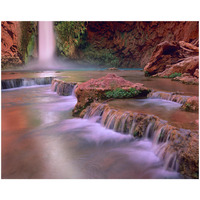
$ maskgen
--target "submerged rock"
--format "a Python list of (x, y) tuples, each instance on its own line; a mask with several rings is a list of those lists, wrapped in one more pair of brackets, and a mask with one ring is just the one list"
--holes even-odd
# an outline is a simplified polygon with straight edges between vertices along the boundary
[(135, 96), (147, 96), (147, 95), (150, 91), (148, 88), (144, 87), (144, 85), (140, 83), (134, 83), (126, 80), (121, 77), (120, 77), (115, 74), (108, 74), (104, 77), (102, 77), (98, 79), (92, 79), (84, 83), (78, 84), (78, 85), (75, 90), (75, 94), (77, 98), (77, 103), (73, 111), (73, 115), (78, 117), (80, 113), (89, 105), (94, 101), (98, 101), (105, 100), (109, 98), (106, 94), (106, 92), (111, 91), (113, 91), (117, 89), (122, 89), (124, 93), (130, 90), (130, 89), (134, 89), (134, 91), (137, 91)]

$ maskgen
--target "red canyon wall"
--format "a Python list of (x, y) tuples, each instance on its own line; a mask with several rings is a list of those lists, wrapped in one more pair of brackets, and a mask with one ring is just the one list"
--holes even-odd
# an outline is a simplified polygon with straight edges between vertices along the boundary
[(89, 22), (87, 27), (88, 39), (89, 43), (93, 44), (97, 49), (106, 48), (113, 49), (116, 54), (121, 60), (121, 67), (144, 67), (148, 62), (151, 56), (153, 51), (158, 44), (164, 41), (182, 41), (191, 42), (199, 37), (198, 32), (198, 22)]
[(32, 57), (36, 57), (37, 55), (37, 22), (29, 22), (7, 21), (2, 21), (1, 24), (1, 64), (2, 68), (5, 68), (10, 66), (14, 66), (21, 65), (28, 62), (31, 56)]
[[(144, 67), (148, 62), (154, 50), (158, 44), (164, 41), (181, 41), (190, 42), (198, 38), (198, 22), (87, 22), (87, 43), (92, 46), (93, 50), (97, 52), (102, 49), (107, 49), (112, 50), (113, 54), (119, 61), (119, 67)], [(2, 67), (9, 65), (16, 65), (28, 62), (28, 57), (36, 57), (37, 43), (37, 22), (24, 22), (22, 26), (22, 22), (1, 22), (1, 49)], [(75, 57), (80, 59), (84, 57), (84, 51), (80, 54), (81, 50), (79, 50), (80, 56)]]
[(8, 62), (10, 65), (15, 64), (13, 65), (22, 64), (22, 56), (19, 49), (20, 49), (20, 37), (21, 33), (20, 28), (20, 23), (18, 22), (13, 22), (9, 21), (11, 22), (1, 22), (1, 58), (2, 66), (6, 65)]

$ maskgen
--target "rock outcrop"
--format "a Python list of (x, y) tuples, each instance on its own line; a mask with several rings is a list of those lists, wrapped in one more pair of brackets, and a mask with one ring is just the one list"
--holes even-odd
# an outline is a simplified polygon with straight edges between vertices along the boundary
[(6, 66), (8, 64), (13, 65), (11, 64), (18, 65), (22, 64), (22, 56), (19, 49), (19, 39), (20, 23), (18, 22), (1, 22), (1, 61), (2, 67)]
[[(163, 42), (158, 45), (153, 53), (151, 58), (149, 62), (145, 67), (144, 69), (146, 77), (147, 76), (155, 76), (167, 78), (174, 78), (173, 80), (181, 81), (182, 82), (188, 84), (198, 84), (199, 60), (198, 51), (199, 53), (199, 48), (193, 44), (182, 41), (176, 42), (170, 42), (167, 41)], [(198, 45), (198, 41), (197, 40), (196, 45)]]
[(108, 74), (104, 77), (102, 77), (98, 79), (92, 79), (84, 83), (78, 84), (75, 90), (75, 94), (77, 98), (77, 103), (73, 111), (73, 116), (78, 116), (82, 111), (83, 110), (94, 101), (99, 101), (108, 99), (107, 95), (106, 97), (106, 92), (111, 91), (113, 91), (118, 88), (125, 90), (123, 91), (127, 91), (133, 88), (141, 93), (138, 94), (138, 96), (147, 96), (147, 95), (150, 91), (149, 89), (143, 86), (143, 84), (139, 83), (134, 83), (126, 80), (114, 74)]
[(29, 22), (7, 21), (2, 21), (1, 24), (1, 64), (2, 68), (21, 65), (28, 62), (29, 59), (33, 57), (37, 57), (37, 22)]

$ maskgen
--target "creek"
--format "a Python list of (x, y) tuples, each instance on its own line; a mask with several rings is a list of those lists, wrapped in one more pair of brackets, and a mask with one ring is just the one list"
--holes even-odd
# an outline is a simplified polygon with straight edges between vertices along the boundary
[[(21, 87), (2, 90), (2, 178), (10, 179), (39, 178), (97, 178), (102, 179), (106, 178), (115, 179), (137, 179), (160, 178), (184, 178), (174, 169), (168, 168), (162, 159), (159, 158), (155, 152), (155, 146), (152, 141), (147, 138), (143, 138), (140, 140), (135, 140), (132, 135), (123, 134), (107, 128), (101, 125), (95, 117), (82, 119), (72, 117), (72, 111), (77, 101), (75, 95), (67, 96), (59, 96), (50, 90), (50, 85), (32, 85), (28, 84)], [(58, 77), (64, 80), (70, 81), (83, 82), (91, 78), (98, 78), (109, 72), (105, 70), (99, 71), (85, 71), (45, 71), (36, 73), (30, 72), (2, 72), (2, 80), (26, 78), (51, 77)], [(170, 80), (164, 79), (153, 79), (143, 76), (143, 72), (135, 70), (124, 70), (115, 72), (128, 80), (136, 82), (140, 82), (155, 89), (171, 92), (179, 91), (184, 93), (184, 95), (193, 95), (198, 94), (198, 87), (185, 85), (175, 82), (171, 88)], [(111, 106), (117, 106), (126, 109), (125, 105), (136, 111), (142, 111), (151, 114), (163, 115), (164, 112), (167, 116), (164, 120), (171, 118), (180, 106), (178, 103), (168, 102), (153, 99), (133, 100), (119, 100), (113, 101)], [(175, 123), (180, 124), (185, 122), (174, 117)], [(191, 115), (194, 119), (198, 118), (198, 114)], [(190, 127), (189, 122), (186, 126)], [(149, 106), (152, 109), (148, 110)], [(157, 109), (153, 109), (157, 106)]]

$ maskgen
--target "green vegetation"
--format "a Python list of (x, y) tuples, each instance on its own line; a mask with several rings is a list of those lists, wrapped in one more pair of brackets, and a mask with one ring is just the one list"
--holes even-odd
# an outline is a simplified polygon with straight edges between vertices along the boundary
[(183, 74), (179, 73), (176, 72), (172, 74), (168, 77), (171, 78), (179, 77)]
[(179, 73), (175, 72), (175, 73), (170, 74), (172, 75), (166, 76), (166, 75), (162, 77), (165, 78), (172, 78), (179, 77), (183, 74)]
[(113, 50), (107, 49), (100, 49), (92, 45), (87, 42), (87, 22), (75, 21), (69, 21), (65, 22), (61, 21), (63, 22), (54, 22), (56, 34), (57, 35), (56, 40), (57, 47), (60, 55), (67, 57), (71, 59), (79, 59), (92, 64), (99, 65), (105, 65), (109, 67), (118, 67), (120, 62), (118, 57), (115, 54)]
[(119, 59), (112, 50), (108, 49), (98, 49), (94, 48), (91, 44), (84, 49), (82, 50), (84, 54), (84, 60), (90, 63), (100, 65), (106, 65), (112, 67), (118, 67), (120, 63), (120, 61)]
[(133, 136), (135, 137), (139, 136), (139, 132), (138, 131), (134, 131)]
[(191, 104), (190, 103), (186, 103), (185, 106), (185, 111), (190, 111), (191, 109)]
[(135, 89), (136, 88), (130, 88), (128, 91), (120, 88), (118, 88), (115, 90), (106, 92), (106, 97), (109, 98), (129, 98), (137, 96), (140, 94), (140, 91)]
[(151, 75), (150, 76), (149, 72), (145, 71), (145, 75), (146, 77), (150, 77)]
[(21, 22), (20, 25), (22, 33), (21, 38), (21, 45), (20, 50), (22, 57), (23, 60), (26, 64), (28, 61), (28, 57), (32, 55), (35, 43), (35, 36), (37, 31), (35, 29), (34, 24), (35, 22), (28, 21), (26, 22)]
[(61, 22), (55, 22), (55, 30), (57, 34), (57, 40), (58, 48), (60, 51), (62, 55), (72, 57), (78, 47), (83, 48), (84, 48), (86, 44), (85, 40), (86, 34), (86, 22), (76, 21), (63, 21)]

